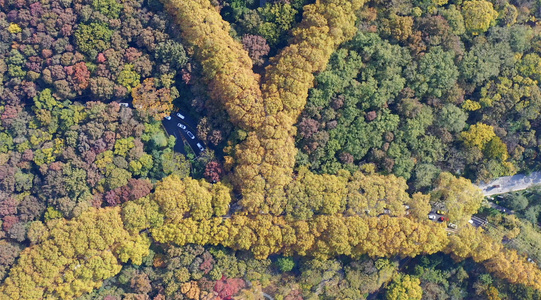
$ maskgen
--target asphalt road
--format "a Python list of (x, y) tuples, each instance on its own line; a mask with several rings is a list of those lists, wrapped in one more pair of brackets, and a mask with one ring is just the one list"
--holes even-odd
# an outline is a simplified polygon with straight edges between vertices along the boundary
[(533, 186), (537, 185), (541, 185), (541, 172), (534, 172), (529, 175), (519, 174), (511, 176), (500, 177), (488, 183), (483, 183), (478, 186), (483, 192), (485, 196), (489, 196), (527, 189)]
[[(165, 118), (161, 121), (168, 134), (175, 136), (177, 140), (175, 145), (174, 150), (181, 153), (186, 154), (183, 140), (185, 140), (196, 155), (197, 157), (204, 151), (204, 142), (197, 138), (196, 123), (192, 120), (184, 113), (178, 111), (171, 114), (171, 118), (169, 121)], [(177, 126), (178, 122), (186, 126), (186, 129), (182, 129)], [(179, 113), (183, 115), (184, 119), (181, 118), (176, 114)], [(191, 132), (193, 134), (193, 138), (189, 136), (188, 132)], [(200, 144), (203, 148), (201, 151), (197, 145)]]
[(485, 226), (483, 225), (487, 224), (487, 220), (474, 216), (472, 216), (470, 224), (475, 227)]

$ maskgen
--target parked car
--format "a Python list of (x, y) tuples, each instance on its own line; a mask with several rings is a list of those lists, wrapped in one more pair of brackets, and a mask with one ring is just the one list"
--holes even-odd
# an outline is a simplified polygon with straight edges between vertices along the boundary
[(432, 214), (429, 214), (428, 217), (430, 220), (436, 220), (436, 215)]
[(448, 223), (448, 227), (453, 229), (457, 229), (457, 225), (453, 223)]
[(437, 210), (437, 212), (436, 213), (440, 215), (445, 215), (445, 212), (441, 210)]
[(440, 216), (438, 219), (439, 223), (440, 222), (448, 221), (449, 219), (443, 216)]
[(178, 123), (177, 126), (178, 127), (184, 130), (186, 129), (186, 126), (184, 124)]
[(473, 225), (474, 222), (471, 218), (468, 222)]
[(206, 149), (199, 143), (196, 144), (196, 146), (200, 149), (198, 150), (203, 151)]
[(191, 140), (195, 139), (195, 136), (190, 131), (186, 131), (186, 133), (190, 139), (193, 139)]
[(165, 116), (164, 118), (167, 120), (171, 120), (171, 116)]
[(181, 119), (185, 119), (185, 116), (180, 113), (175, 114)]

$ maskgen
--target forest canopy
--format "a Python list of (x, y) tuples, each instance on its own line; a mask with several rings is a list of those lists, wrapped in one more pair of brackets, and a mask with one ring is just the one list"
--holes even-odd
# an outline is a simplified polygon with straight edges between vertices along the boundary
[(211, 0), (61, 0), (0, 0), (0, 299), (258, 299), (262, 297), (283, 299), (539, 299), (541, 291), (539, 206), (524, 195), (504, 197), (500, 203), (517, 210), (516, 216), (485, 198), (477, 183), (520, 172), (533, 172), (539, 168), (539, 81), (541, 77), (539, 2), (471, 0), (472, 1)]

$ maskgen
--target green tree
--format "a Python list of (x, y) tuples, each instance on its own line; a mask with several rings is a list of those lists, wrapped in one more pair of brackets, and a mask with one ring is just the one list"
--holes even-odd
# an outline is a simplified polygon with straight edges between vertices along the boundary
[(264, 21), (258, 29), (258, 33), (264, 37), (271, 46), (274, 46), (280, 42), (284, 37), (285, 33), (290, 30), (295, 20), (295, 16), (297, 12), (290, 4), (277, 2), (273, 4), (268, 3), (268, 4), (258, 10)]
[(118, 18), (123, 7), (121, 3), (117, 2), (117, 0), (93, 0), (92, 3), (92, 7), (96, 10), (100, 12), (104, 15), (110, 18), (116, 19)]
[(91, 58), (95, 58), (99, 52), (101, 52), (109, 48), (113, 32), (108, 25), (102, 23), (98, 23), (94, 22), (89, 24), (90, 25), (81, 24), (75, 33), (75, 41), (80, 51), (86, 54)]
[(414, 80), (414, 85), (416, 85), (420, 95), (424, 95), (428, 94), (437, 97), (441, 97), (448, 91), (454, 87), (459, 75), (458, 69), (454, 62), (455, 53), (449, 51), (445, 51), (440, 47), (433, 47), (419, 60), (418, 71)]
[(468, 115), (458, 107), (452, 104), (447, 104), (438, 112), (438, 116), (436, 119), (436, 124), (446, 129), (450, 132), (454, 133), (462, 131), (465, 126)]
[(165, 63), (168, 63), (172, 70), (178, 70), (185, 66), (188, 60), (183, 45), (179, 43), (172, 40), (168, 40), (158, 44), (154, 53), (154, 57), (159, 60)]
[(277, 265), (281, 272), (290, 272), (295, 267), (295, 263), (292, 258), (288, 257), (279, 257), (277, 260)]
[(129, 179), (132, 178), (132, 174), (128, 171), (126, 169), (118, 168), (113, 168), (109, 173), (106, 179), (105, 184), (106, 182), (106, 187), (110, 190), (120, 187), (125, 186), (128, 182)]

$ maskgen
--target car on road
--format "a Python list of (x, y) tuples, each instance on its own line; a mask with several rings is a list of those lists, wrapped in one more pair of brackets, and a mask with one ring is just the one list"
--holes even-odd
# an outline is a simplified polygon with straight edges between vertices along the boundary
[(436, 220), (436, 215), (432, 214), (429, 214), (428, 217), (430, 220)]
[(164, 118), (167, 120), (171, 120), (171, 116), (165, 116)]
[(470, 219), (468, 222), (473, 225), (474, 223), (474, 221)]
[(502, 186), (499, 184), (495, 185), (493, 185), (486, 188), (487, 192), (488, 191), (492, 190), (496, 188), (500, 188)]
[(457, 225), (453, 223), (448, 223), (447, 227), (448, 225), (448, 227), (453, 229), (457, 229)]
[(186, 129), (186, 126), (180, 123), (178, 123), (177, 126), (178, 127), (184, 130)]
[(445, 212), (441, 210), (437, 210), (437, 212), (436, 213), (440, 215), (445, 215)]
[(190, 139), (193, 139), (191, 140), (195, 139), (195, 138), (194, 134), (189, 131), (186, 131), (186, 133)]
[(203, 151), (206, 149), (199, 143), (196, 144), (196, 146), (200, 149), (198, 150)]
[(185, 116), (180, 113), (175, 114), (181, 119), (185, 119)]

